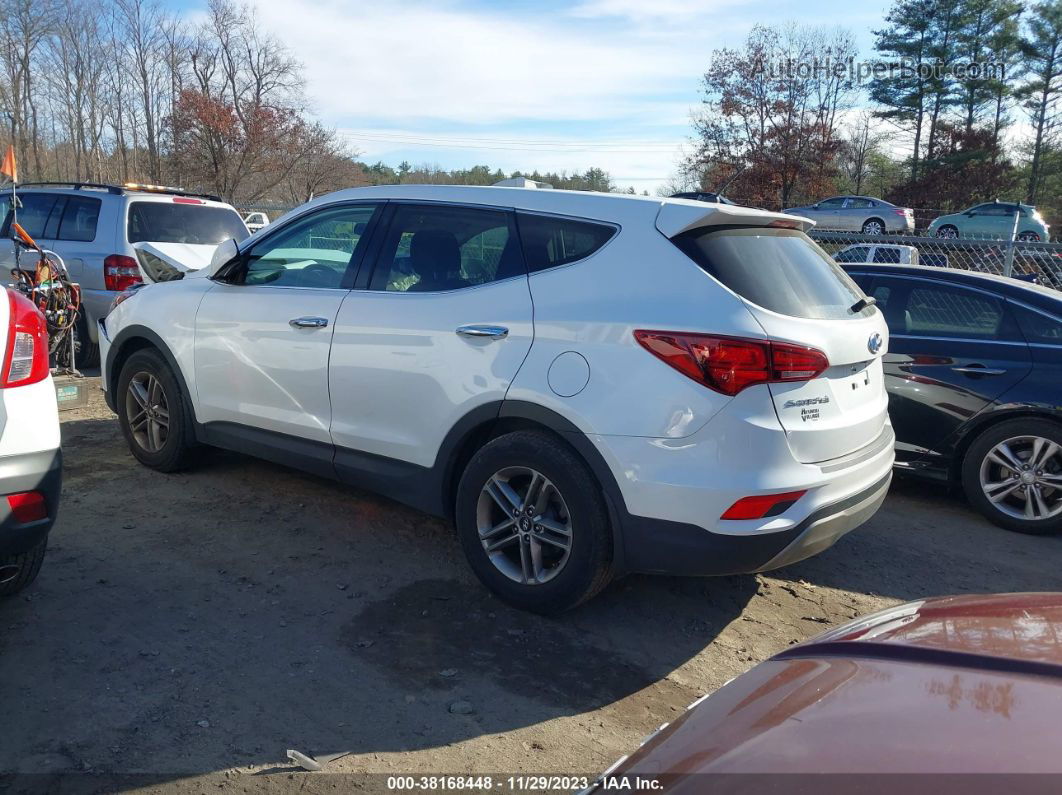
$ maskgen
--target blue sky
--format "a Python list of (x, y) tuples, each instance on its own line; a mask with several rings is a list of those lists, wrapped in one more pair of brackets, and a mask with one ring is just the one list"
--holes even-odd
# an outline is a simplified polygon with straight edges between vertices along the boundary
[[(872, 29), (881, 26), (885, 4), (851, 0), (604, 0), (484, 2), (480, 0), (392, 0), (385, 2), (342, 0), (256, 0), (259, 24), (286, 44), (304, 66), (308, 101), (316, 116), (345, 135), (366, 161), (432, 163), (448, 169), (483, 164), (507, 170), (581, 170), (593, 165), (607, 169), (619, 184), (652, 191), (672, 173), (689, 133), (689, 113), (698, 104), (698, 83), (714, 48), (739, 45), (754, 24), (797, 23), (846, 27), (858, 38), (862, 57), (871, 57)], [(175, 8), (195, 15), (199, 5), (196, 0), (169, 0)]]

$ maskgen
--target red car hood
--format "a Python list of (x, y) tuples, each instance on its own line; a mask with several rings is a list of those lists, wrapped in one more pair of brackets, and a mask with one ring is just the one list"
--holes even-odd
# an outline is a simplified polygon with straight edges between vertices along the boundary
[(1062, 594), (1040, 593), (941, 598), (909, 603), (855, 621), (780, 653), (724, 686), (650, 740), (616, 769), (615, 775), (665, 776), (670, 793), (706, 791), (709, 781), (693, 774), (756, 773), (973, 773), (1062, 772), (1058, 727), (1062, 711)]

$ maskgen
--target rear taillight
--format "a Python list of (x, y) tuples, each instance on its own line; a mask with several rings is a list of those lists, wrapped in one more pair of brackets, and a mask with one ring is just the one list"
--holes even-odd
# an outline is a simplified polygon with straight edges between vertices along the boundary
[(29, 385), (44, 380), (49, 373), (48, 335), (46, 321), (43, 315), (31, 301), (22, 294), (9, 289), (9, 323), (6, 348), (0, 378), (0, 388)]
[(738, 500), (720, 517), (725, 520), (738, 520), (768, 518), (782, 513), (790, 507), (805, 494), (806, 490), (799, 491), (746, 497)]
[(636, 330), (633, 335), (644, 348), (681, 373), (718, 392), (732, 396), (752, 385), (765, 383), (803, 381), (816, 378), (830, 366), (825, 354), (816, 349), (787, 343), (692, 333), (644, 330)]
[(894, 208), (894, 213), (898, 215), (906, 217), (910, 212), (909, 210), (901, 208)]
[(106, 290), (119, 292), (128, 288), (133, 285), (142, 284), (142, 277), (136, 261), (133, 257), (116, 254), (104, 258), (104, 281)]
[(17, 523), (22, 524), (46, 519), (48, 515), (46, 502), (42, 494), (34, 491), (8, 495), (6, 498), (13, 516)]
[(175, 203), (183, 204), (202, 205), (206, 203), (199, 199), (183, 197), (173, 197), (172, 201)]

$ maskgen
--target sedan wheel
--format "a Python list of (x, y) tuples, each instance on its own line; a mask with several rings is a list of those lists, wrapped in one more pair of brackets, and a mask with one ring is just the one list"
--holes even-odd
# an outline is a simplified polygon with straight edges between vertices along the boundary
[(980, 483), (983, 494), (1000, 512), (1013, 518), (1029, 521), (1043, 521), (1062, 515), (1062, 446), (1049, 439), (1036, 436), (1019, 436), (1004, 440), (992, 447), (980, 465)]
[(862, 228), (863, 235), (880, 235), (884, 233), (884, 224), (880, 221), (876, 219), (866, 221)]
[(158, 453), (164, 448), (169, 431), (169, 407), (165, 392), (159, 380), (149, 372), (138, 372), (130, 379), (126, 393), (126, 414), (133, 439), (145, 452)]
[(958, 239), (958, 231), (956, 227), (952, 226), (944, 226), (939, 229), (936, 234), (936, 237), (942, 239)]
[(523, 585), (538, 585), (548, 582), (562, 571), (570, 556), (572, 541), (572, 522), (565, 500), (555, 485), (539, 472), (528, 467), (516, 466), (503, 469), (495, 473), (482, 489), (477, 506), (477, 522), (480, 542), (491, 563), (507, 578)]
[(1017, 236), (1017, 240), (1023, 242), (1037, 242), (1041, 239), (1036, 233), (1030, 232), (1022, 232)]

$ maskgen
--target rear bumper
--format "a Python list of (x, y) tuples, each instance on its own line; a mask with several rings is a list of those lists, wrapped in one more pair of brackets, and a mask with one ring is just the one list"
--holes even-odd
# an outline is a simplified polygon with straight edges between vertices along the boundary
[[(0, 457), (0, 530), (0, 557), (22, 554), (37, 545), (50, 531), (55, 521), (59, 506), (62, 481), (62, 454), (60, 449)], [(44, 495), (49, 515), (44, 519), (27, 523), (20, 523), (16, 521), (4, 496), (36, 490)]]
[(840, 501), (820, 508), (792, 528), (779, 532), (737, 536), (714, 533), (693, 525), (632, 517), (634, 521), (624, 531), (625, 557), (628, 569), (639, 572), (695, 576), (707, 576), (751, 573), (771, 570), (792, 564), (826, 550), (842, 537), (871, 518), (885, 499), (892, 477), (891, 471), (869, 487)]

